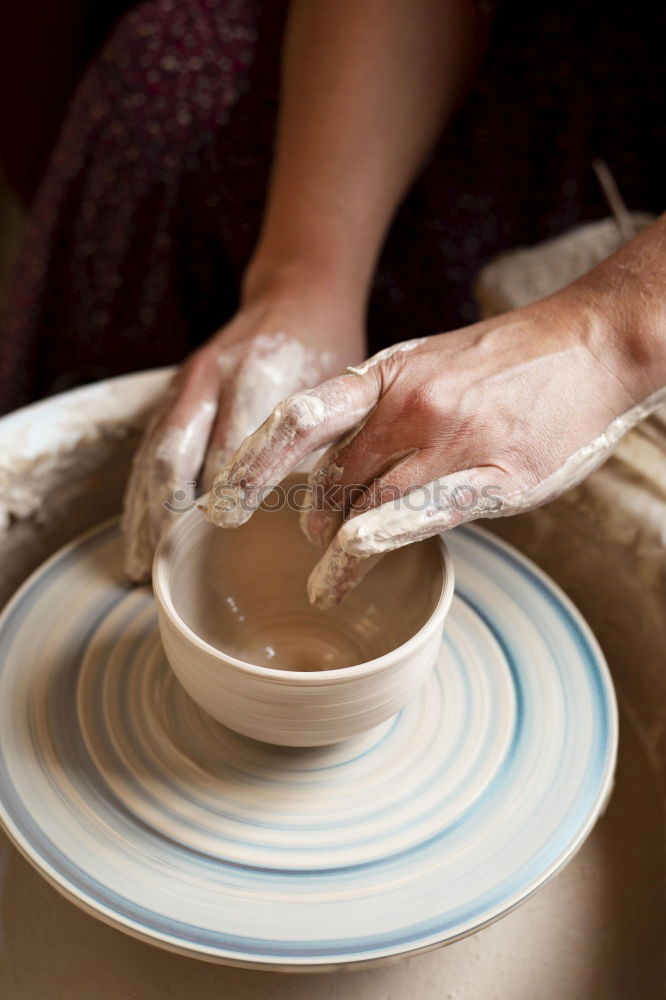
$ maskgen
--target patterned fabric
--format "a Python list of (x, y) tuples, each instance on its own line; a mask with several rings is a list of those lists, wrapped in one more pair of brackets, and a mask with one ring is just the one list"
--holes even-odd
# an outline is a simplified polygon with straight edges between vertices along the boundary
[[(37, 198), (0, 347), (0, 411), (92, 379), (179, 361), (230, 317), (236, 305), (238, 284), (258, 231), (271, 156), (277, 101), (279, 54), (286, 2), (249, 0), (147, 0), (122, 19), (80, 83)], [(590, 164), (596, 155), (607, 159), (631, 207), (661, 211), (660, 169), (665, 146), (663, 37), (666, 13), (639, 1), (621, 10), (595, 0), (542, 5), (515, 0), (497, 9), (486, 59), (461, 110), (397, 214), (378, 269), (369, 316), (370, 349), (470, 322), (476, 315), (470, 287), (479, 268), (499, 250), (532, 243), (608, 213)]]

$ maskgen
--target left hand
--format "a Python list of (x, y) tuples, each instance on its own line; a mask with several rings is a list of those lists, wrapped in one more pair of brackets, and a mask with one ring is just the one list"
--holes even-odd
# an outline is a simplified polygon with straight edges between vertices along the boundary
[(194, 502), (194, 486), (200, 475), (204, 490), (244, 437), (257, 427), (282, 397), (313, 385), (363, 357), (365, 340), (360, 310), (352, 307), (342, 294), (334, 295), (311, 280), (306, 286), (270, 287), (246, 299), (232, 320), (189, 357), (174, 376), (145, 433), (135, 456), (125, 498), (123, 522), (126, 573), (136, 581), (148, 580), (154, 551), (165, 525)]
[(480, 517), (511, 514), (543, 504), (572, 487), (603, 461), (621, 435), (646, 414), (653, 403), (641, 374), (624, 369), (620, 353), (605, 348), (615, 340), (611, 322), (590, 305), (591, 297), (572, 287), (532, 305), (467, 328), (390, 348), (355, 370), (283, 400), (259, 429), (247, 439), (219, 475), (209, 498), (208, 518), (222, 527), (236, 526), (250, 517), (252, 492), (276, 484), (312, 451), (335, 441), (310, 475), (312, 510), (303, 514), (303, 531), (325, 552), (308, 581), (309, 600), (322, 607), (338, 603), (382, 553)]

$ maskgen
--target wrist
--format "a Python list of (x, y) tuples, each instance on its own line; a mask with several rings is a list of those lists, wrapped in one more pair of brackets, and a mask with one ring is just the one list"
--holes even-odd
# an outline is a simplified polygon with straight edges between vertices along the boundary
[(588, 319), (584, 326), (584, 338), (587, 346), (599, 361), (607, 367), (625, 387), (635, 403), (666, 386), (666, 270), (663, 260), (648, 261), (642, 237), (638, 237), (571, 285), (565, 293)]
[(369, 227), (359, 227), (358, 220), (348, 219), (346, 211), (333, 212), (325, 207), (313, 205), (305, 214), (294, 205), (289, 213), (284, 205), (272, 206), (269, 202), (261, 234), (246, 273), (247, 289), (266, 283), (281, 286), (312, 286), (318, 288), (321, 294), (335, 295), (365, 311), (378, 250), (368, 231)]
[(279, 266), (268, 266), (265, 261), (253, 262), (246, 270), (243, 282), (240, 306), (233, 320), (218, 333), (226, 343), (253, 338), (258, 332), (279, 331), (300, 340), (308, 347), (329, 357), (334, 366), (339, 355), (339, 366), (359, 363), (367, 354), (363, 305), (344, 292), (329, 275), (320, 273), (308, 265), (281, 262)]
[(366, 307), (367, 289), (358, 279), (328, 261), (306, 256), (292, 257), (287, 254), (278, 255), (259, 249), (253, 256), (245, 270), (241, 286), (241, 302), (244, 307), (262, 298), (307, 301), (316, 300), (324, 308), (334, 308), (338, 311), (362, 318)]

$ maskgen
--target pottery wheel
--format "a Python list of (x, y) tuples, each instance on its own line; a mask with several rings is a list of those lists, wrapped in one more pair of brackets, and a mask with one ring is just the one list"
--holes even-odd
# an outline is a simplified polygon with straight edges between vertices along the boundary
[(115, 522), (93, 531), (55, 555), (27, 581), (0, 618), (0, 817), (16, 845), (49, 881), (79, 906), (130, 934), (182, 953), (232, 964), (268, 968), (330, 968), (384, 960), (437, 946), (476, 930), (519, 904), (565, 864), (587, 835), (610, 790), (617, 743), (616, 707), (608, 671), (594, 638), (567, 598), (533, 565), (504, 543), (476, 527), (462, 527), (446, 535), (456, 568), (456, 591), (435, 670), (416, 696), (398, 715), (370, 732), (337, 746), (309, 749), (276, 748), (239, 736), (212, 720), (191, 701), (170, 671), (161, 648), (151, 590), (128, 587), (122, 576), (120, 536)]

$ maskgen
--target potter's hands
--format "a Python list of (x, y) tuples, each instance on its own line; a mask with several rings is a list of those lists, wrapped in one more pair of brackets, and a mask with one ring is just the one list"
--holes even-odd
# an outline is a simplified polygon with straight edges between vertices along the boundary
[(311, 475), (311, 510), (302, 513), (303, 531), (325, 552), (308, 581), (309, 600), (321, 606), (336, 604), (384, 552), (479, 517), (510, 514), (545, 503), (578, 482), (603, 460), (619, 437), (655, 404), (652, 396), (644, 406), (637, 405), (650, 394), (650, 386), (622, 360), (622, 350), (611, 350), (616, 328), (589, 305), (590, 295), (576, 285), (562, 293), (496, 319), (420, 341), (411, 341), (382, 352), (353, 372), (332, 379), (310, 391), (298, 393), (281, 403), (260, 429), (247, 439), (221, 474), (209, 498), (208, 519), (222, 526), (236, 526), (249, 518), (260, 488), (278, 482), (310, 452), (334, 441)]
[(281, 398), (315, 384), (359, 360), (364, 353), (361, 319), (338, 297), (333, 299), (313, 286), (255, 295), (222, 330), (193, 354), (176, 373), (159, 408), (151, 420), (134, 459), (124, 504), (125, 569), (132, 580), (147, 580), (155, 548), (165, 524), (194, 499), (194, 485), (203, 467), (202, 487), (208, 489), (216, 472), (248, 433), (258, 427)]

